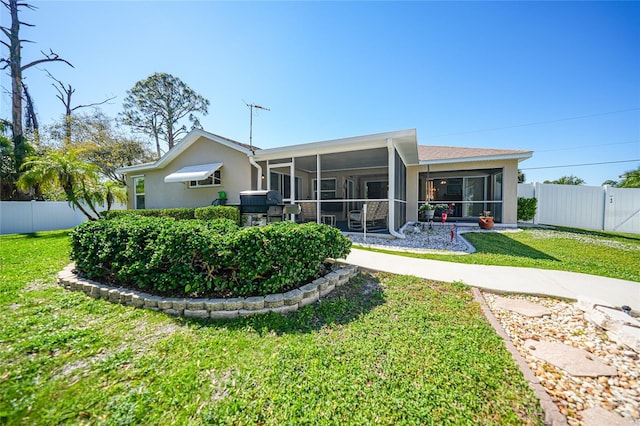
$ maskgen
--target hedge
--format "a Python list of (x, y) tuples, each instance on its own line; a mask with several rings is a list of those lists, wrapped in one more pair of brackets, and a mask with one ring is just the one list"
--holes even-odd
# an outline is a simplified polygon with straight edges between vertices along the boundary
[(537, 198), (529, 198), (519, 197), (517, 207), (517, 219), (523, 221), (527, 221), (532, 220), (535, 216), (536, 211), (537, 207)]
[(208, 206), (206, 207), (196, 208), (194, 215), (195, 219), (206, 220), (229, 219), (240, 225), (241, 218), (239, 209), (237, 207), (227, 206)]
[(146, 209), (124, 210), (111, 210), (106, 213), (106, 219), (113, 219), (128, 216), (160, 217), (166, 217), (181, 220), (195, 219), (195, 208), (167, 208), (165, 209)]
[(230, 219), (177, 221), (170, 218), (130, 216), (109, 220), (82, 223), (71, 232), (71, 257), (76, 263), (76, 268), (90, 278), (142, 289), (152, 289), (162, 294), (234, 296), (250, 296), (277, 293), (299, 286), (318, 276), (327, 258), (344, 258), (349, 253), (351, 242), (336, 229), (322, 224), (310, 223), (300, 225), (290, 222), (275, 223), (264, 227), (240, 228)]

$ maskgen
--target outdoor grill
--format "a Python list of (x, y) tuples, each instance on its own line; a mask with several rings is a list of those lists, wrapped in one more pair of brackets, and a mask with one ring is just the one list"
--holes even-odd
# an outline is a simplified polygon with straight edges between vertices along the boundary
[(250, 225), (258, 223), (263, 224), (276, 221), (282, 221), (283, 217), (283, 207), (282, 196), (279, 191), (269, 190), (255, 190), (251, 191), (244, 191), (240, 192), (240, 212), (243, 217), (243, 223)]

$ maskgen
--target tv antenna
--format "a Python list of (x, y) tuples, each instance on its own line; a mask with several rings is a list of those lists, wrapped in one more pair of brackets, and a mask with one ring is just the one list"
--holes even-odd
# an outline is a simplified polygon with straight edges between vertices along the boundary
[(256, 104), (252, 103), (251, 104), (247, 103), (243, 100), (246, 106), (250, 108), (250, 148), (252, 152), (254, 151), (252, 141), (252, 130), (253, 114), (253, 110), (255, 109), (259, 109), (263, 110), (270, 111), (270, 109)]

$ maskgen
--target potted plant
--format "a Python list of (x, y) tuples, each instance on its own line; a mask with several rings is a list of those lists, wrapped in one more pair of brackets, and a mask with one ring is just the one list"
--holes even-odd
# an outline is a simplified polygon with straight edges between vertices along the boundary
[(494, 225), (494, 219), (491, 215), (491, 211), (483, 211), (483, 215), (479, 217), (479, 218), (478, 222), (481, 229), (489, 230), (493, 229)]
[(419, 213), (421, 213), (425, 217), (427, 221), (433, 219), (435, 211), (435, 207), (428, 203), (426, 203), (419, 207)]

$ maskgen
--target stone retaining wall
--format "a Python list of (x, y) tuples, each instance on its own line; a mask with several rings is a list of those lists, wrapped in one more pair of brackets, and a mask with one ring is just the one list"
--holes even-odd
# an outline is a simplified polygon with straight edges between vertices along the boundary
[(320, 297), (324, 297), (337, 287), (346, 283), (357, 274), (357, 267), (353, 265), (348, 265), (289, 292), (254, 297), (242, 298), (197, 299), (187, 298), (172, 298), (157, 296), (142, 292), (125, 288), (118, 288), (87, 279), (79, 278), (73, 271), (76, 266), (72, 263), (58, 273), (58, 283), (67, 289), (82, 291), (91, 297), (107, 299), (112, 302), (163, 312), (170, 315), (194, 318), (232, 318), (260, 314), (269, 312), (284, 313), (295, 311), (299, 308), (318, 301)]

